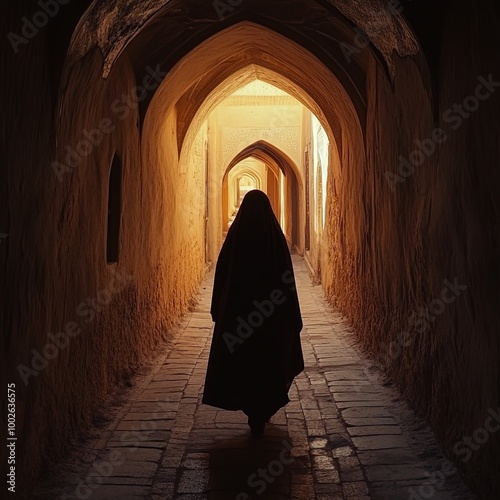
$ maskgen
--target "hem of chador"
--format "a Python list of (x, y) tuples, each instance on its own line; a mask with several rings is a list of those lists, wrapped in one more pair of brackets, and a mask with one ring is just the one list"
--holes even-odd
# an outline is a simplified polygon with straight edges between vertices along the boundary
[[(239, 404), (230, 404), (213, 400), (209, 401), (203, 398), (201, 403), (218, 408), (229, 411), (243, 411), (247, 415), (255, 413), (254, 410), (250, 409), (248, 406)], [(262, 407), (257, 410), (261, 413), (270, 413), (270, 416), (274, 415), (278, 411), (283, 407), (291, 401), (287, 395), (285, 399), (268, 409), (262, 411)]]

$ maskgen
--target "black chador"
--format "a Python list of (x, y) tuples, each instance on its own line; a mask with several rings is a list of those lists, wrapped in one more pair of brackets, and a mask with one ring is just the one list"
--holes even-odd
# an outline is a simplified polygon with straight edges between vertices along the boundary
[(288, 391), (293, 380), (304, 368), (300, 339), (302, 323), (291, 259), (286, 240), (272, 209), (269, 199), (262, 191), (252, 190), (245, 196), (235, 219), (229, 230), (217, 262), (211, 308), (211, 315), (215, 324), (204, 390), (203, 403), (229, 410), (242, 410), (249, 418), (249, 424), (254, 435), (261, 435), (265, 424), (275, 412), (289, 402)]

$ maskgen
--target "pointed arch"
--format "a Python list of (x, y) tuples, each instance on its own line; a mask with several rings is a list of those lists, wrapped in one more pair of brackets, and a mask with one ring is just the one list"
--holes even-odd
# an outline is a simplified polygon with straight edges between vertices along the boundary
[(264, 140), (260, 140), (246, 147), (230, 160), (224, 171), (222, 186), (223, 228), (227, 228), (228, 179), (230, 171), (247, 158), (254, 158), (263, 162), (271, 171), (277, 182), (268, 185), (268, 195), (287, 239), (291, 247), (300, 245), (301, 212), (305, 202), (304, 198), (303, 181), (300, 171), (288, 155), (276, 146)]
[(217, 33), (201, 43), (176, 63), (155, 92), (145, 115), (143, 137), (147, 137), (149, 129), (162, 117), (175, 116), (175, 134), (181, 172), (189, 154), (189, 148), (205, 120), (214, 108), (239, 88), (256, 79), (272, 84), (294, 97), (318, 117), (331, 142), (336, 141), (340, 145), (345, 141), (364, 144), (363, 133), (366, 109), (366, 104), (360, 90), (354, 83), (344, 79), (343, 83), (313, 54), (292, 40), (266, 27), (245, 20)]

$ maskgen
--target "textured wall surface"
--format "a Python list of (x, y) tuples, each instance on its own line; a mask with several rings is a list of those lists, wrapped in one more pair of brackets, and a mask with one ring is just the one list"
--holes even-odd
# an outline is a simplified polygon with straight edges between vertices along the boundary
[[(500, 435), (491, 432), (486, 443), (473, 443), (473, 452), (469, 453), (461, 441), (486, 425), (490, 409), (498, 413), (500, 388), (499, 356), (500, 352), (498, 310), (499, 256), (498, 200), (500, 195), (498, 126), (495, 121), (500, 109), (500, 83), (480, 92), (491, 96), (479, 101), (473, 99), (477, 86), (491, 74), (495, 82), (500, 82), (500, 64), (494, 48), (500, 46), (493, 23), (499, 17), (490, 9), (472, 14), (456, 5), (448, 14), (441, 54), (442, 68), (438, 78), (439, 93), (432, 102), (430, 89), (425, 87), (416, 65), (411, 59), (395, 59), (395, 92), (378, 68), (372, 65), (368, 74), (368, 110), (366, 137), (366, 163), (355, 147), (343, 152), (341, 173), (330, 177), (330, 200), (326, 246), (328, 255), (323, 267), (323, 283), (328, 296), (353, 322), (361, 341), (374, 356), (375, 362), (385, 368), (417, 410), (430, 421), (448, 456), (455, 461), (486, 499), (499, 493), (498, 466)], [(418, 160), (398, 173), (401, 156), (408, 161), (416, 145), (416, 139), (432, 154), (425, 154), (425, 162), (420, 165)], [(445, 130), (438, 143), (429, 141), (436, 127)], [(387, 175), (387, 171), (400, 175), (399, 179)], [(471, 110), (454, 108), (465, 104)], [(388, 178), (396, 180), (392, 190)]]
[[(136, 103), (129, 106), (121, 97), (130, 95), (137, 82), (125, 58), (115, 65), (107, 81), (100, 77), (101, 60), (97, 54), (89, 54), (72, 68), (59, 107), (56, 131), (52, 129), (50, 103), (42, 54), (36, 53), (34, 45), (30, 67), (39, 72), (37, 80), (19, 77), (23, 85), (22, 116), (36, 118), (22, 121), (13, 129), (7, 186), (10, 198), (9, 239), (5, 259), (6, 279), (3, 285), (4, 322), (7, 335), (4, 345), (9, 354), (6, 370), (10, 377), (20, 372), (27, 385), (18, 384), (18, 445), (23, 481), (28, 485), (39, 470), (64, 452), (69, 438), (84, 429), (105, 399), (129, 379), (188, 306), (205, 269), (202, 217), (203, 203), (193, 208), (191, 201), (203, 191), (203, 170), (192, 166), (181, 176), (177, 169), (174, 136), (169, 135), (169, 119), (145, 131), (148, 147), (141, 153)], [(106, 235), (108, 182), (111, 162), (116, 152), (123, 163), (122, 208), (119, 261), (115, 265), (106, 263)], [(53, 350), (51, 335), (67, 329), (78, 334), (69, 337), (64, 348)], [(32, 349), (49, 357), (48, 361), (38, 361)], [(78, 155), (68, 156), (68, 147)], [(81, 146), (89, 138), (91, 146)], [(100, 125), (106, 133), (96, 132)]]

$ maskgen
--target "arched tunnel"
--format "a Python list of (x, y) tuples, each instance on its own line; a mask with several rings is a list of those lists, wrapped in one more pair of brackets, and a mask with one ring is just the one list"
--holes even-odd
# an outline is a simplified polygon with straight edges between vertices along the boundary
[[(500, 451), (499, 223), (500, 9), (495, 1), (329, 0), (140, 0), (22, 0), (2, 7), (2, 181), (0, 185), (0, 282), (4, 393), (2, 407), (7, 455), (2, 461), (8, 495), (24, 498), (253, 498), (262, 494), (247, 474), (257, 466), (270, 467), (262, 498), (354, 499), (499, 498)], [(246, 432), (237, 416), (200, 404), (211, 324), (206, 308), (220, 247), (245, 193), (254, 187), (266, 192), (292, 252), (304, 321), (302, 340), (307, 367), (291, 388), (291, 402), (276, 418), (262, 443), (243, 440)], [(157, 438), (140, 441), (122, 437), (149, 422)], [(139, 451), (116, 464), (109, 456), (128, 447)], [(151, 418), (151, 401), (164, 401), (159, 417)], [(290, 459), (280, 462), (272, 452), (283, 456), (283, 443), (290, 445)]]

